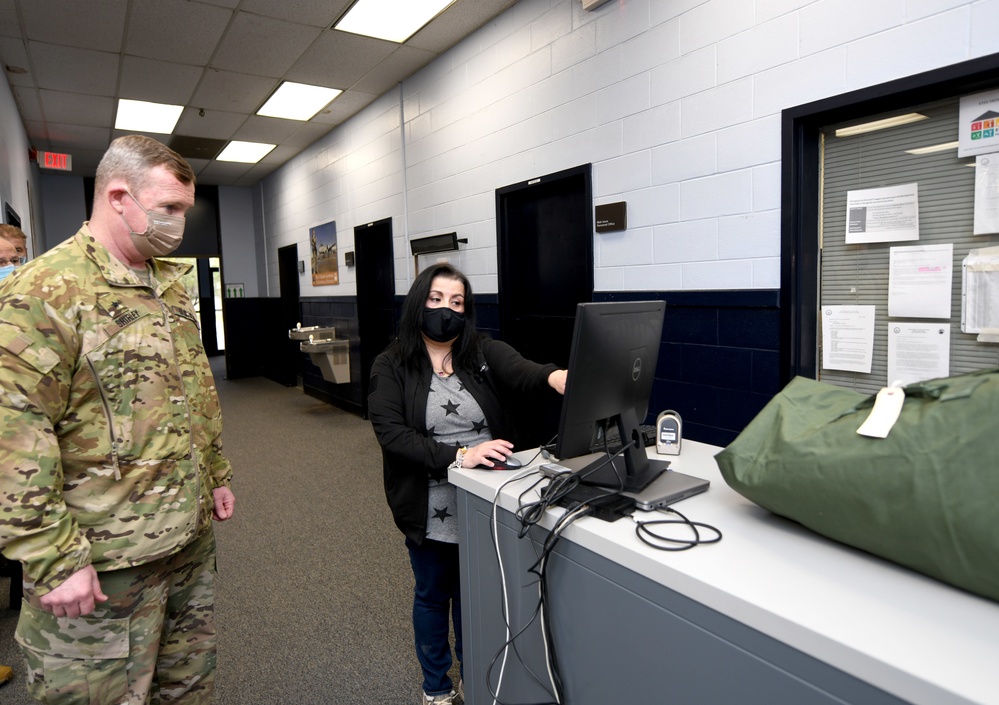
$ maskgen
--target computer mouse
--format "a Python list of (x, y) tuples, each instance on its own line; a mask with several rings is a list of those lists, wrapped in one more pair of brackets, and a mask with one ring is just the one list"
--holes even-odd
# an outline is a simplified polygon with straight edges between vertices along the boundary
[(512, 470), (522, 468), (522, 462), (516, 458), (511, 456), (504, 461), (492, 461), (494, 466), (490, 467), (482, 464), (476, 466), (475, 469), (490, 470)]

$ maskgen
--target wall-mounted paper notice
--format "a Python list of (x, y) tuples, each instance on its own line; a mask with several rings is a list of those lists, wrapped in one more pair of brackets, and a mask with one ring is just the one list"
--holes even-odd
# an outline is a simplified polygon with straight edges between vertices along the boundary
[(962, 307), (961, 326), (963, 333), (980, 334), (979, 342), (994, 342), (993, 337), (999, 334), (999, 247), (972, 249), (962, 263)]
[(930, 379), (949, 376), (949, 353), (951, 328), (949, 324), (931, 323), (917, 324), (913, 323), (891, 322), (889, 326), (888, 351), (888, 371), (887, 384), (893, 384), (899, 380), (903, 386)]
[(824, 369), (843, 370), (870, 374), (872, 365), (875, 316), (875, 306), (828, 305), (822, 307), (822, 364)]
[(919, 240), (918, 215), (918, 183), (907, 184), (881, 188), (847, 191), (847, 213), (846, 244), (852, 244)]
[(960, 158), (999, 151), (999, 99), (999, 90), (992, 90), (961, 97), (959, 105), (958, 134), (959, 140), (958, 157)]
[(974, 203), (974, 224), (973, 235), (979, 235), (994, 233), (999, 233), (999, 153), (988, 155), (980, 155), (976, 157), (976, 165)]
[(946, 244), (904, 247), (894, 247), (890, 248), (888, 317), (913, 318), (929, 318), (948, 319), (951, 315), (951, 306), (953, 243)]

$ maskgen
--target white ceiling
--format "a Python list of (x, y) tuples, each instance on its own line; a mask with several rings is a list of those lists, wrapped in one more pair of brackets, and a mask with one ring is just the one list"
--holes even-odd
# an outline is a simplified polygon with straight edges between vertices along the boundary
[[(0, 0), (0, 56), (32, 148), (71, 154), (74, 174), (92, 176), (111, 139), (126, 133), (113, 128), (118, 98), (185, 105), (173, 135), (150, 135), (168, 144), (178, 136), (190, 137), (189, 144), (172, 143), (192, 163), (201, 184), (249, 186), (253, 184), (513, 4), (517, 0), (458, 0), (402, 45), (331, 30), (354, 0)], [(283, 80), (341, 89), (345, 91), (307, 123), (260, 116), (254, 114)], [(203, 159), (211, 145), (201, 139), (228, 141), (234, 139), (279, 145), (256, 166)]]

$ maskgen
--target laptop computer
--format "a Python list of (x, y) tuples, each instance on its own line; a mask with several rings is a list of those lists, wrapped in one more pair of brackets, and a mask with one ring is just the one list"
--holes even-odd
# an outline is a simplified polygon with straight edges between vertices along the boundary
[(633, 499), (637, 508), (645, 511), (649, 511), (665, 507), (697, 494), (705, 492), (710, 485), (710, 481), (688, 475), (668, 469), (644, 489), (639, 492), (623, 492), (622, 494)]

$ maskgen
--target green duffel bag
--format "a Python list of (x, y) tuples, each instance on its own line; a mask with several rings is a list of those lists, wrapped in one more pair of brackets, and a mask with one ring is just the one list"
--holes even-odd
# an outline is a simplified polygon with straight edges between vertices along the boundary
[(840, 542), (854, 546), (972, 592), (999, 601), (999, 368), (937, 379), (905, 387), (905, 400), (899, 418), (886, 438), (872, 438), (856, 433), (871, 411), (875, 397), (830, 384), (799, 377), (790, 382), (716, 459), (723, 477), (732, 488), (756, 504)]

